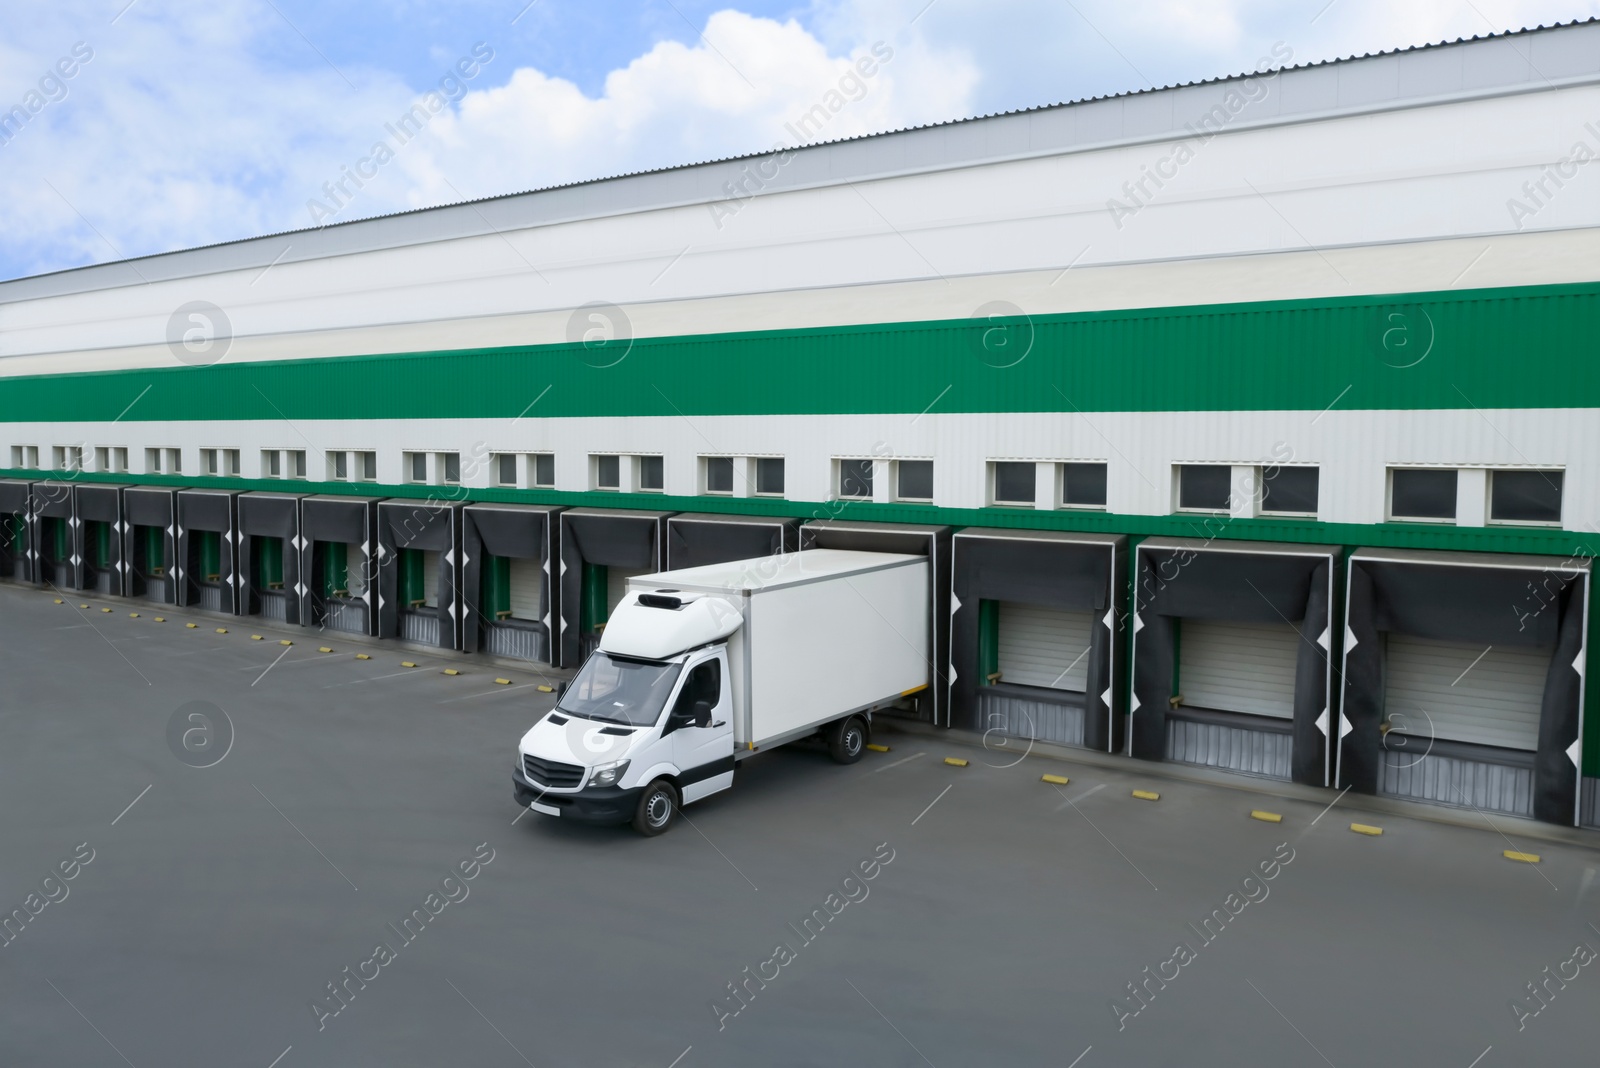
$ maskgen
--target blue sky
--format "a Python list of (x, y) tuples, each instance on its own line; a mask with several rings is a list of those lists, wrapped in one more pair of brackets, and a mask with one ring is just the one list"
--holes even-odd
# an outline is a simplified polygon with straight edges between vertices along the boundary
[[(1600, 0), (1001, 0), (817, 0), (806, 3), (552, 0), (457, 0), (331, 3), (312, 0), (134, 0), (65, 0), (49, 5), (11, 5), (0, 17), (0, 112), (20, 106), (28, 120), (15, 130), (0, 126), (0, 279), (634, 170), (760, 150), (791, 138), (784, 126), (837, 85), (851, 61), (877, 47), (893, 54), (823, 135), (831, 138), (1245, 71), (1280, 45), (1299, 63), (1600, 14)], [(399, 145), (385, 129), (444, 82), (420, 134)], [(377, 173), (351, 198), (325, 191), (356, 166)], [(392, 158), (370, 163), (380, 141), (390, 145)]]

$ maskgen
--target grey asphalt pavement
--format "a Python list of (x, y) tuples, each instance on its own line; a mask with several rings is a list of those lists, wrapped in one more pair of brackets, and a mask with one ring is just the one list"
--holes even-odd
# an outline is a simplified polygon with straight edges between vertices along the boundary
[[(1537, 842), (1538, 865), (1506, 861), (1500, 834), (1163, 778), (1156, 766), (1101, 768), (880, 729), (891, 750), (840, 768), (818, 747), (797, 745), (749, 760), (732, 790), (688, 809), (687, 820), (657, 840), (520, 812), (510, 798), (516, 738), (551, 704), (536, 672), (121, 602), (0, 587), (0, 910), (23, 910), (0, 946), (0, 1066), (516, 1066), (987, 1065), (1562, 1066), (1591, 1062), (1600, 1036), (1600, 968), (1579, 947), (1600, 948), (1600, 849)], [(1382, 824), (1379, 837), (1351, 833), (1351, 820)], [(1280, 812), (1281, 824), (1250, 819), (1252, 808)]]

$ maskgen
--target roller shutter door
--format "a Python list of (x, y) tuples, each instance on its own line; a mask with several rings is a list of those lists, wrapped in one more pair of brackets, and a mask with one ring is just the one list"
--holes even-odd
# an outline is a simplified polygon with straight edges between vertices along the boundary
[(616, 609), (627, 592), (628, 578), (654, 573), (654, 569), (627, 569), (610, 566), (607, 570), (607, 609), (608, 615)]
[(542, 565), (539, 560), (523, 558), (512, 558), (509, 563), (509, 607), (513, 618), (534, 622), (541, 621), (540, 600), (542, 584)]
[(1385, 713), (1393, 729), (1420, 736), (1522, 750), (1537, 749), (1540, 706), (1551, 655), (1549, 651), (1493, 646), (1477, 645), (1435, 641), (1393, 634), (1387, 637)]
[(438, 551), (422, 550), (423, 568), (423, 593), (424, 607), (433, 608), (438, 607), (439, 572), (441, 555)]
[(1071, 611), (1014, 602), (1000, 602), (998, 625), (998, 668), (1004, 683), (1053, 688), (1080, 693), (1085, 690), (1090, 657), (1087, 652), (1090, 644), (1093, 613), (1089, 611)]
[(346, 543), (346, 588), (350, 597), (360, 599), (367, 593), (367, 558), (362, 543)]
[(1292, 718), (1298, 650), (1301, 640), (1297, 627), (1286, 623), (1231, 623), (1182, 620), (1179, 639), (1179, 688), (1186, 707)]

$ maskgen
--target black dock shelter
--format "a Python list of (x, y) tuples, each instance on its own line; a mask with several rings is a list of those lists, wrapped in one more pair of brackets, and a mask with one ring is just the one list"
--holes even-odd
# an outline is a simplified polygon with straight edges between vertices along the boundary
[(11, 479), (0, 479), (0, 578), (19, 583), (33, 583), (35, 574), (33, 525), (31, 521), (31, 492), (28, 482)]
[(938, 725), (949, 726), (950, 605), (952, 546), (952, 527), (942, 526), (820, 520), (807, 523), (800, 528), (800, 549), (820, 548), (880, 552), (929, 556), (931, 572), (930, 634), (932, 647), (927, 652), (930, 668), (929, 700), (917, 694), (917, 717)]
[(1525, 816), (1564, 826), (1582, 822), (1580, 781), (1591, 562), (1587, 557), (1551, 557), (1360, 548), (1349, 559), (1337, 784), (1361, 791)]
[(79, 483), (74, 485), (74, 513), (78, 522), (74, 529), (74, 550), (80, 559), (78, 570), (78, 589), (85, 592), (121, 596), (125, 594), (125, 577), (129, 566), (124, 555), (124, 485), (98, 483)]
[(1128, 752), (1135, 757), (1203, 765), (1323, 787), (1329, 783), (1329, 733), (1333, 698), (1330, 659), (1335, 648), (1334, 611), (1335, 582), (1342, 551), (1339, 547), (1266, 542), (1149, 538), (1138, 545), (1133, 595), (1131, 727)]
[(128, 563), (126, 596), (165, 604), (176, 604), (180, 566), (176, 538), (176, 489), (133, 485), (123, 493), (123, 530), (124, 560)]
[(301, 495), (273, 492), (249, 492), (240, 495), (237, 503), (239, 599), (240, 614), (288, 624), (301, 623), (300, 538)]
[(627, 578), (664, 570), (666, 523), (672, 513), (630, 510), (572, 509), (560, 513), (559, 567), (560, 667), (576, 668), (592, 652), (610, 615), (626, 592)]
[(60, 591), (70, 591), (78, 589), (78, 564), (81, 559), (74, 544), (75, 517), (72, 482), (51, 480), (31, 483), (30, 494), (33, 529), (32, 542), (38, 553), (35, 563), (35, 576), (38, 583)]
[(237, 566), (237, 508), (238, 492), (214, 489), (185, 489), (177, 493), (177, 550), (181, 568), (178, 575), (179, 605), (236, 616), (243, 577)]
[(462, 635), (463, 651), (550, 663), (555, 648), (552, 639), (558, 619), (556, 609), (559, 521), (560, 508), (531, 505), (478, 503), (469, 505), (462, 511), (462, 588), (465, 592)]
[(1123, 746), (1122, 723), (1114, 710), (1121, 707), (1125, 654), (1122, 649), (1127, 538), (1117, 535), (968, 527), (954, 536), (951, 611), (951, 705), (954, 723), (967, 729), (1112, 752)]
[(381, 502), (378, 511), (378, 635), (446, 649), (460, 649), (465, 604), (459, 576), (463, 503), (454, 502), (394, 499)]
[[(301, 625), (372, 636), (378, 635), (377, 589), (378, 499), (336, 495), (314, 495), (301, 499), (296, 574), (292, 582), (286, 577), (289, 565), (285, 563), (285, 589), (295, 592)], [(273, 514), (270, 505), (264, 513)]]
[(698, 513), (681, 513), (667, 519), (667, 538), (665, 570), (676, 570), (705, 565), (784, 554), (798, 550), (800, 520), (796, 518)]

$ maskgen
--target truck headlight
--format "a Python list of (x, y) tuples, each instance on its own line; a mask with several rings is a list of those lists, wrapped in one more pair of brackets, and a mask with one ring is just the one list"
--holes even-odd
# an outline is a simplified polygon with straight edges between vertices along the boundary
[(594, 766), (591, 770), (589, 786), (602, 787), (614, 785), (622, 778), (630, 762), (627, 758)]

